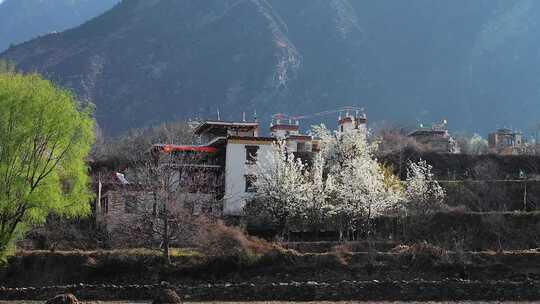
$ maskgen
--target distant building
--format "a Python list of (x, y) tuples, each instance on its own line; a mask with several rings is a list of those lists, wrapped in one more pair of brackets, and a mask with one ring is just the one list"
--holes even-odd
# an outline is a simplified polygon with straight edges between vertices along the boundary
[(109, 232), (113, 231), (130, 220), (136, 220), (137, 216), (144, 210), (151, 210), (156, 208), (152, 193), (145, 191), (139, 187), (130, 185), (122, 185), (114, 183), (103, 184), (102, 195), (98, 197), (95, 206), (95, 215), (97, 223), (106, 227)]
[(246, 200), (254, 190), (252, 185), (254, 180), (255, 164), (258, 160), (258, 156), (271, 150), (272, 144), (275, 139), (271, 137), (263, 137), (259, 136), (259, 122), (234, 122), (212, 121), (206, 121), (201, 123), (196, 127), (195, 132), (202, 140), (204, 146), (216, 148), (219, 154), (223, 156), (220, 169), (224, 176), (223, 207), (222, 214), (228, 216), (232, 216), (241, 215)]
[(299, 120), (292, 120), (273, 119), (270, 125), (270, 137), (276, 140), (284, 140), (287, 146), (287, 151), (294, 153), (309, 153), (318, 151), (318, 141), (310, 135), (301, 134), (299, 130)]
[[(157, 166), (167, 166), (173, 169), (170, 177), (173, 184), (171, 188), (174, 201), (187, 212), (193, 214), (205, 214), (213, 216), (221, 216), (222, 209), (221, 202), (223, 195), (223, 177), (221, 172), (220, 159), (217, 149), (209, 147), (165, 144), (156, 144), (151, 147), (150, 152)], [(100, 176), (97, 187), (97, 200), (94, 206), (96, 221), (106, 227), (109, 231), (113, 231), (121, 225), (125, 225), (128, 221), (135, 220), (143, 213), (149, 216), (156, 216), (159, 208), (159, 202), (151, 186), (143, 182), (149, 177), (144, 163), (138, 167), (128, 168), (125, 175), (115, 172), (108, 176)], [(173, 161), (168, 162), (164, 160), (169, 158), (164, 156), (172, 156)]]
[(348, 113), (350, 112), (346, 112), (344, 116), (339, 115), (341, 116), (338, 118), (338, 130), (341, 132), (346, 132), (351, 131), (357, 129), (362, 129), (366, 131), (367, 131), (367, 117), (365, 113), (357, 113), (354, 115)]
[(447, 126), (447, 121), (445, 120), (440, 123), (436, 123), (429, 127), (425, 127), (421, 124), (420, 128), (410, 133), (408, 136), (412, 138), (419, 144), (426, 148), (427, 150), (440, 153), (459, 153), (459, 150), (454, 139), (450, 135)]
[(503, 154), (508, 155), (519, 154), (524, 152), (526, 148), (523, 135), (521, 132), (506, 128), (502, 128), (504, 129), (499, 129), (495, 132), (489, 134), (488, 139), (488, 146), (491, 153)]
[[(267, 137), (259, 135), (260, 125), (258, 121), (229, 122), (225, 121), (205, 121), (194, 125), (194, 134), (199, 137), (201, 145), (154, 144), (149, 151), (157, 163), (169, 160), (165, 165), (173, 166), (176, 171), (177, 183), (181, 185), (175, 199), (188, 213), (230, 217), (242, 216), (245, 203), (253, 197), (256, 165), (266, 159), (261, 155), (271, 152), (273, 143), (279, 140), (285, 142), (287, 151), (293, 153), (307, 163), (311, 162), (314, 153), (319, 152), (319, 140), (310, 135), (301, 134), (298, 119), (283, 119), (279, 116), (275, 116), (270, 126), (270, 133)], [(130, 218), (134, 218), (137, 213), (143, 210), (154, 212), (158, 207), (155, 195), (144, 185), (135, 181), (137, 168), (126, 170), (125, 174), (115, 173), (100, 189), (95, 207), (96, 217), (98, 221), (106, 225), (110, 231)], [(365, 114), (347, 114), (338, 118), (338, 130), (343, 132), (359, 129), (367, 130), (367, 118)], [(170, 164), (171, 156), (174, 161)]]
[(199, 136), (205, 141), (205, 146), (216, 148), (219, 152), (225, 156), (222, 169), (224, 173), (223, 216), (242, 216), (245, 204), (255, 190), (252, 185), (255, 180), (256, 163), (265, 159), (260, 156), (271, 152), (272, 144), (277, 140), (284, 140), (287, 146), (287, 151), (297, 154), (301, 157), (307, 157), (318, 149), (317, 141), (312, 136), (301, 134), (299, 130), (299, 122), (290, 120), (276, 120), (271, 123), (269, 137), (259, 136), (259, 122), (234, 122), (206, 121), (201, 123), (195, 130), (195, 134)]

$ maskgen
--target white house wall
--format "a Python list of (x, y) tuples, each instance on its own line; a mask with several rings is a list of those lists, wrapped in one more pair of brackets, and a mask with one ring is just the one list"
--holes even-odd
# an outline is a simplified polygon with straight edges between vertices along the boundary
[[(225, 193), (223, 209), (223, 215), (233, 215), (235, 216), (242, 215), (246, 200), (252, 194), (245, 192), (245, 176), (254, 173), (254, 169), (255, 165), (246, 162), (246, 146), (259, 146), (258, 155), (260, 156), (271, 151), (272, 147), (271, 142), (250, 143), (246, 142), (239, 143), (229, 142), (226, 149), (225, 183)], [(263, 157), (259, 157), (260, 160), (264, 159)]]

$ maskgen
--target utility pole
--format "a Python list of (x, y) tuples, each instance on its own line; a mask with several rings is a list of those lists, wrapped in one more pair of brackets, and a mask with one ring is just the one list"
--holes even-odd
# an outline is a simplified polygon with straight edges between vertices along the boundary
[(525, 179), (524, 184), (524, 188), (523, 205), (523, 211), (526, 212), (527, 210), (527, 182)]
[(519, 179), (524, 183), (523, 202), (523, 211), (526, 211), (527, 199), (527, 175), (524, 170), (520, 169), (519, 172)]
[(403, 155), (403, 148), (404, 147), (400, 146), (399, 155), (399, 177), (401, 180), (402, 176), (402, 163), (403, 159), (402, 161)]

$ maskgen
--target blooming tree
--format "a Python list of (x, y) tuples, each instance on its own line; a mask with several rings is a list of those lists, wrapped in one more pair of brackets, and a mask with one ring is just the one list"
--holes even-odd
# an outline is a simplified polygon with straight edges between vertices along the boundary
[(310, 225), (316, 231), (320, 229), (322, 224), (331, 222), (335, 224), (341, 240), (357, 236), (360, 232), (371, 233), (372, 219), (397, 208), (406, 210), (410, 214), (421, 215), (431, 213), (441, 207), (445, 194), (443, 189), (434, 178), (429, 165), (424, 161), (410, 164), (405, 188), (391, 169), (379, 164), (375, 156), (378, 144), (367, 142), (368, 132), (362, 129), (345, 132), (331, 132), (322, 125), (313, 128), (314, 137), (319, 141), (320, 151), (314, 155), (313, 163), (309, 168), (292, 154), (287, 152), (286, 143), (282, 141), (274, 144), (274, 149), (259, 159), (256, 165), (254, 185), (256, 189), (255, 201), (250, 206), (251, 211), (268, 214), (285, 234), (292, 220), (297, 219)]
[(332, 134), (322, 126), (315, 129), (317, 136), (321, 138), (322, 154), (326, 162), (326, 169), (328, 173), (327, 185), (332, 185), (332, 187), (326, 187), (325, 191), (333, 198), (330, 202), (332, 207), (330, 211), (334, 218), (342, 239), (344, 232), (358, 232), (363, 225), (366, 229), (370, 233), (370, 220), (374, 217), (380, 216), (402, 199), (401, 192), (392, 187), (388, 187), (386, 182), (384, 172), (374, 156), (378, 143), (368, 143), (367, 138), (367, 131), (360, 129), (347, 132), (339, 132)]
[(333, 215), (333, 206), (329, 203), (334, 200), (337, 195), (334, 178), (325, 172), (325, 160), (320, 153), (314, 155), (313, 163), (309, 171), (306, 170), (306, 177), (307, 189), (306, 193), (307, 197), (303, 204), (298, 207), (300, 207), (299, 214), (303, 223), (308, 225), (311, 229), (317, 233), (321, 228)]
[(479, 134), (475, 133), (470, 139), (468, 145), (468, 150), (467, 152), (471, 154), (483, 154), (487, 153), (488, 149), (488, 144), (487, 140), (483, 139)]
[(252, 182), (256, 192), (254, 200), (250, 205), (251, 211), (267, 213), (275, 222), (283, 236), (287, 231), (289, 222), (292, 218), (300, 216), (310, 198), (306, 173), (305, 172), (306, 168), (300, 159), (296, 159), (293, 154), (287, 152), (286, 144), (283, 140), (274, 144), (271, 152), (265, 154), (257, 161), (255, 171), (255, 180)]
[(405, 190), (407, 201), (404, 207), (408, 215), (417, 216), (427, 216), (439, 210), (443, 207), (443, 202), (446, 195), (444, 190), (437, 181), (436, 181), (432, 172), (432, 166), (428, 164), (425, 160), (420, 160), (418, 163), (410, 162), (407, 174), (406, 186)]

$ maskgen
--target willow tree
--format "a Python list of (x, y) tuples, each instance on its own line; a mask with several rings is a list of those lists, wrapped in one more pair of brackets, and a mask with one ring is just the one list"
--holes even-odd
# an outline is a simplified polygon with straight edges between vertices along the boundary
[(34, 225), (43, 223), (50, 213), (68, 217), (74, 217), (88, 214), (90, 210), (89, 202), (92, 196), (89, 186), (88, 170), (85, 161), (94, 139), (93, 124), (89, 109), (80, 109), (72, 94), (35, 74), (23, 75), (4, 69), (0, 74), (0, 259), (4, 259), (13, 250), (15, 241), (23, 236), (26, 231)]

